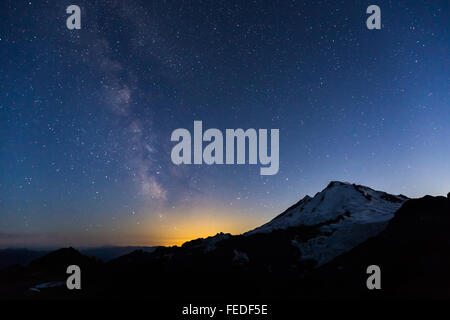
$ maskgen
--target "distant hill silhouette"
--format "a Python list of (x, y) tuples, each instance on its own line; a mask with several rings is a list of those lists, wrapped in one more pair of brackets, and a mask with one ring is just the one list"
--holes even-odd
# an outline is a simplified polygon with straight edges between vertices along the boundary
[[(52, 250), (34, 250), (23, 248), (8, 248), (6, 249), (0, 249), (0, 270), (10, 266), (17, 265), (26, 266), (32, 261), (51, 252)], [(106, 262), (121, 256), (132, 252), (136, 250), (142, 250), (147, 252), (151, 252), (157, 247), (137, 246), (106, 246), (102, 247), (84, 248), (78, 250), (83, 254), (90, 257), (94, 257), (102, 261)]]

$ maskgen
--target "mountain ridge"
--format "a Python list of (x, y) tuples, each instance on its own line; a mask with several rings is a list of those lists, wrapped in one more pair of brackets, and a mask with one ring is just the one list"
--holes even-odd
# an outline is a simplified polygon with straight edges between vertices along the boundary
[[(182, 298), (188, 295), (193, 298), (250, 297), (339, 297), (343, 296), (357, 298), (365, 284), (364, 272), (361, 268), (368, 263), (396, 261), (395, 251), (387, 250), (389, 259), (383, 256), (383, 248), (387, 246), (385, 233), (393, 235), (392, 246), (404, 251), (403, 260), (414, 259), (415, 251), (407, 249), (409, 241), (420, 244), (408, 230), (409, 221), (415, 221), (413, 230), (418, 233), (418, 221), (427, 220), (426, 232), (431, 234), (428, 246), (438, 248), (437, 257), (444, 255), (450, 247), (446, 231), (450, 224), (448, 205), (448, 198), (427, 196), (418, 200), (392, 195), (363, 186), (338, 182), (333, 182), (313, 197), (305, 197), (272, 220), (288, 217), (289, 213), (312, 215), (324, 213), (324, 217), (302, 217), (297, 220), (305, 223), (285, 225), (281, 228), (274, 228), (267, 232), (258, 232), (235, 235), (220, 233), (211, 237), (191, 240), (178, 247), (158, 247), (150, 252), (136, 250), (107, 262), (89, 260), (86, 288), (79, 297), (121, 297), (126, 293), (125, 297), (168, 299)], [(18, 296), (22, 296), (28, 287), (42, 288), (40, 293), (32, 292), (30, 296), (49, 297), (68, 294), (63, 287), (45, 287), (46, 283), (60, 279), (54, 279), (47, 273), (45, 278), (36, 278), (32, 268), (25, 267), (5, 273), (0, 272), (0, 284), (5, 283)], [(348, 288), (339, 280), (343, 270), (347, 278)], [(373, 253), (374, 261), (367, 260), (365, 249)], [(434, 262), (433, 253), (421, 253)], [(397, 225), (399, 232), (392, 232), (392, 225)], [(445, 277), (442, 268), (438, 268), (439, 276)], [(392, 270), (397, 273), (402, 271), (394, 266)], [(395, 290), (388, 293), (392, 296), (396, 295)], [(20, 284), (15, 284), (11, 279), (15, 279)], [(399, 206), (395, 213), (390, 211)], [(402, 282), (402, 288), (409, 285)], [(325, 212), (325, 208), (334, 212)], [(419, 251), (427, 248), (418, 247)], [(395, 278), (387, 277), (394, 282)], [(426, 267), (432, 269), (432, 264)]]

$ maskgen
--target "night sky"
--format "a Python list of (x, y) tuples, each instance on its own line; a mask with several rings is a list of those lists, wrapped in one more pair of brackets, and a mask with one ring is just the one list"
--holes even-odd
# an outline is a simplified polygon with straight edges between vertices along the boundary
[[(34, 247), (180, 244), (184, 241), (221, 232), (240, 233), (264, 223), (307, 194), (313, 195), (333, 180), (349, 181), (396, 194), (402, 193), (410, 197), (445, 194), (450, 191), (450, 3), (446, 1), (190, 1), (79, 1), (42, 1), (2, 0), (0, 9), (0, 247), (21, 246)], [(169, 157), (174, 143), (169, 140), (173, 130), (183, 127), (193, 132), (193, 120), (202, 120), (204, 128), (280, 129), (280, 170), (275, 176), (260, 176), (259, 165), (174, 165)], [(368, 30), (366, 9), (371, 3), (381, 7), (382, 30)], [(71, 3), (81, 7), (81, 30), (68, 30), (66, 9)]]

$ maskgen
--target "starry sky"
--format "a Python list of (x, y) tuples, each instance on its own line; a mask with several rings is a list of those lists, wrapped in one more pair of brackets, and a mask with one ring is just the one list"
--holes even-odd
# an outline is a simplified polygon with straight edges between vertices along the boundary
[[(264, 223), (307, 194), (313, 195), (333, 180), (347, 181), (410, 197), (445, 194), (450, 191), (450, 58), (449, 1), (355, 1), (146, 1), (142, 0), (92, 1), (73, 0), (43, 1), (2, 0), (0, 8), (0, 247), (26, 246), (31, 247), (180, 244), (187, 240), (220, 232), (240, 233)], [(171, 132), (179, 127), (193, 131), (193, 120), (202, 120), (204, 128), (263, 128), (280, 130), (280, 170), (275, 176), (260, 176), (259, 165), (174, 165), (171, 161)], [(371, 3), (381, 7), (382, 30), (368, 30), (366, 9)], [(81, 30), (68, 30), (66, 9), (71, 3), (81, 7)]]

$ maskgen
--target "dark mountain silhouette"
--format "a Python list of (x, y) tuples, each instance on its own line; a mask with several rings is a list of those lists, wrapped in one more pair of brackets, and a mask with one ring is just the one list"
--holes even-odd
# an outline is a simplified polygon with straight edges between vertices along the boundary
[(138, 246), (108, 246), (104, 247), (85, 248), (78, 250), (83, 254), (90, 257), (94, 257), (103, 261), (106, 262), (132, 252), (136, 250), (142, 250), (146, 252), (150, 252), (154, 251), (156, 247)]
[[(403, 196), (396, 196), (361, 186), (333, 181), (327, 188), (312, 197), (306, 197), (267, 224), (244, 234), (235, 236), (221, 233), (215, 236), (187, 242), (180, 247), (157, 247), (151, 252), (137, 250), (107, 262), (87, 257), (72, 248), (58, 250), (36, 260), (25, 267), (8, 268), (0, 273), (0, 280), (0, 297), (27, 298), (132, 298), (210, 300), (249, 298), (255, 299), (342, 298), (449, 298), (450, 278), (448, 274), (450, 241), (448, 234), (450, 226), (450, 199), (443, 197), (431, 197), (409, 200)], [(69, 291), (62, 285), (49, 287), (37, 292), (29, 289), (43, 283), (58, 283), (66, 278), (65, 270), (70, 263), (80, 265), (82, 272), (82, 291)], [(380, 265), (382, 272), (382, 290), (369, 291), (366, 287), (366, 268), (371, 264)]]
[[(16, 265), (27, 266), (32, 261), (49, 253), (54, 250), (34, 250), (23, 248), (9, 248), (5, 249), (0, 249), (0, 269)], [(152, 252), (156, 247), (138, 246), (103, 246), (105, 247), (82, 248), (77, 250), (82, 254), (91, 257), (93, 257), (105, 262), (109, 261), (118, 257), (132, 252), (136, 250), (142, 250), (148, 252)]]
[(24, 248), (9, 248), (5, 249), (0, 249), (0, 269), (10, 266), (15, 265), (20, 265), (24, 266), (36, 259), (48, 253), (48, 250), (32, 250)]
[[(67, 277), (66, 271), (68, 266), (73, 265), (78, 265), (83, 270), (88, 271), (83, 275), (89, 283), (94, 278), (90, 276), (99, 272), (99, 268), (101, 264), (97, 259), (88, 257), (84, 255), (72, 248), (64, 248), (46, 254), (31, 262), (26, 267), (18, 265), (11, 266), (5, 269), (0, 272), (0, 295), (15, 298), (21, 298), (32, 297), (32, 292), (29, 290), (37, 285), (59, 283), (64, 285)], [(50, 289), (54, 287), (50, 284)], [(50, 290), (50, 295), (54, 290)], [(45, 294), (40, 295), (45, 297)]]
[(88, 266), (94, 263), (95, 259), (86, 256), (82, 254), (74, 248), (70, 247), (71, 248), (65, 248), (59, 249), (43, 256), (31, 262), (28, 266), (29, 269), (36, 273), (47, 273), (52, 274), (59, 273), (65, 275), (65, 270), (68, 265), (73, 265)]

